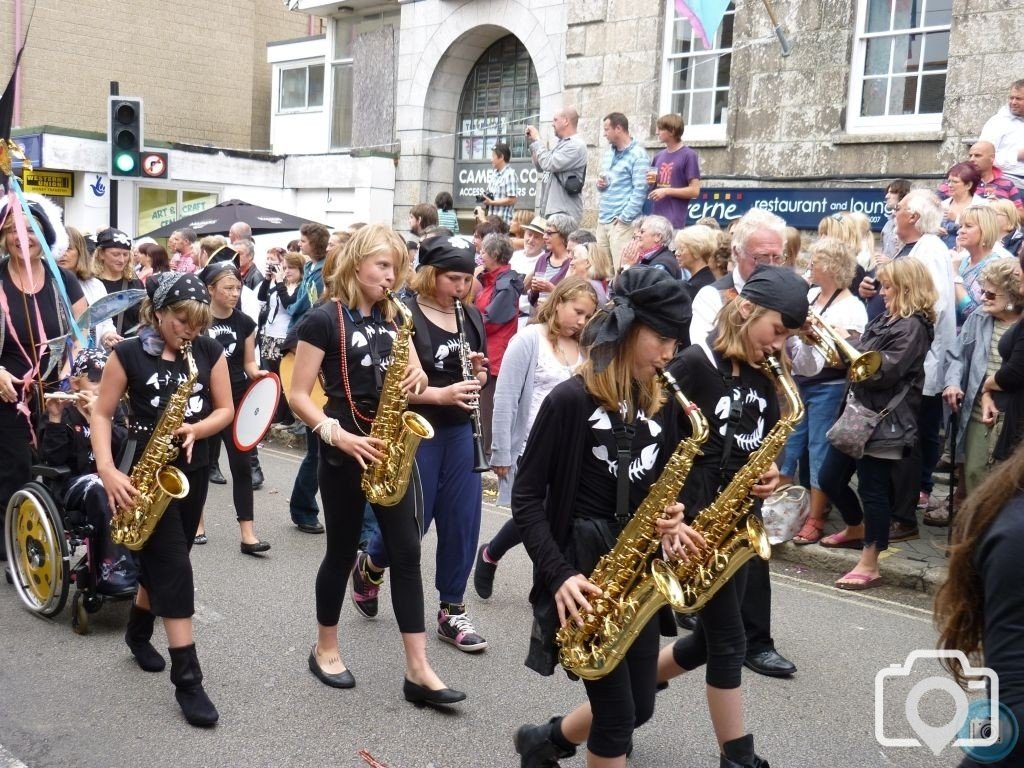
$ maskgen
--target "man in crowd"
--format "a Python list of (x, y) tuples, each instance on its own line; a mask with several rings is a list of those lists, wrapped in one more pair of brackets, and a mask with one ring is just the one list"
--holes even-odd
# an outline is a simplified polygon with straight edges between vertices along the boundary
[(511, 158), (511, 150), (507, 144), (499, 143), (492, 148), (491, 160), (494, 173), (489, 183), (487, 192), (483, 197), (483, 203), (487, 206), (487, 215), (496, 215), (502, 218), (506, 225), (510, 225), (518, 194), (518, 185), (515, 171), (509, 163)]
[(650, 189), (648, 197), (652, 202), (651, 213), (665, 217), (677, 229), (687, 226), (687, 207), (690, 200), (696, 198), (700, 192), (700, 168), (696, 152), (682, 143), (684, 121), (679, 114), (668, 114), (660, 117), (656, 125), (659, 140), (666, 144), (665, 148), (656, 154), (649, 170), (647, 179)]
[[(995, 165), (995, 147), (990, 141), (978, 141), (971, 146), (968, 155), (968, 160), (979, 170), (981, 181), (975, 191), (975, 195), (990, 199), (999, 198), (1009, 199), (1019, 210), (1024, 206), (1024, 202), (1015, 183), (1003, 173), (1001, 169)], [(943, 181), (938, 190), (940, 198), (945, 199), (950, 197), (947, 181)]]
[(253, 236), (251, 226), (245, 222), (240, 221), (234, 223), (229, 229), (229, 241), (232, 245), (238, 241), (243, 239), (252, 240)]
[(663, 216), (657, 215), (651, 215), (643, 218), (638, 230), (638, 243), (637, 250), (639, 257), (636, 262), (636, 266), (647, 266), (665, 271), (676, 279), (682, 279), (682, 273), (675, 254), (670, 248), (674, 235), (674, 229), (671, 222)]
[(986, 122), (979, 138), (993, 145), (995, 152), (995, 163), (1019, 188), (1024, 187), (1024, 79), (1013, 82), (1010, 87), (1008, 103)]
[(575, 107), (567, 106), (555, 112), (552, 123), (554, 133), (558, 141), (550, 150), (541, 143), (538, 129), (532, 125), (525, 128), (535, 169), (543, 173), (536, 201), (536, 210), (539, 215), (546, 217), (556, 213), (562, 213), (579, 222), (583, 211), (583, 200), (581, 194), (586, 176), (587, 154), (586, 144), (577, 135), (579, 116)]
[(598, 212), (597, 245), (616, 268), (620, 263), (622, 251), (633, 236), (635, 219), (640, 215), (647, 192), (647, 170), (649, 159), (645, 149), (630, 136), (627, 116), (618, 112), (612, 112), (603, 119), (603, 132), (610, 146), (603, 159), (597, 187), (601, 194)]
[(250, 239), (240, 239), (232, 242), (232, 246), (238, 254), (238, 265), (242, 283), (253, 291), (257, 291), (263, 280), (263, 276), (254, 265), (254, 255), (255, 243)]
[(420, 203), (413, 206), (410, 210), (408, 222), (411, 234), (417, 237), (422, 238), (425, 232), (429, 229), (438, 225), (438, 220), (437, 209), (433, 204), (427, 203)]
[(171, 252), (170, 261), (171, 270), (184, 273), (193, 273), (198, 269), (193, 253), (193, 245), (197, 239), (195, 231), (190, 228), (174, 231), (168, 239), (168, 248)]
[[(510, 261), (511, 269), (525, 277), (533, 273), (537, 261), (544, 250), (544, 236), (547, 225), (546, 220), (536, 215), (529, 223), (523, 227), (524, 248), (515, 252)], [(528, 321), (531, 309), (528, 292), (524, 291), (521, 295), (519, 301), (520, 318), (519, 325), (521, 329)]]

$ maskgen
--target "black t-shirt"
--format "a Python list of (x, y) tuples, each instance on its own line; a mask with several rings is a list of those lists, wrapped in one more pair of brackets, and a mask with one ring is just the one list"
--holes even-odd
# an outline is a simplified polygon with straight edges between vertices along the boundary
[[(16, 378), (20, 378), (31, 368), (25, 354), (35, 357), (31, 349), (33, 341), (37, 344), (47, 339), (54, 339), (69, 332), (70, 328), (62, 302), (58, 298), (58, 290), (49, 269), (44, 269), (43, 286), (34, 294), (22, 294), (9, 276), (10, 262), (0, 265), (0, 279), (6, 299), (9, 322), (5, 319), (0, 330), (3, 346), (0, 352), (0, 366), (4, 367)], [(81, 286), (74, 274), (68, 270), (59, 268), (71, 305), (83, 298)], [(40, 364), (41, 372), (45, 372), (48, 362), (49, 350), (44, 350)], [(47, 380), (54, 381), (60, 376), (59, 366), (55, 366)], [(40, 339), (39, 321), (41, 317), (45, 337)]]
[(207, 331), (207, 335), (217, 341), (223, 348), (227, 362), (233, 397), (236, 403), (244, 395), (248, 382), (244, 368), (245, 340), (255, 332), (256, 324), (250, 317), (236, 308), (227, 318), (214, 318), (213, 323)]
[[(324, 390), (328, 397), (325, 414), (337, 419), (345, 430), (357, 433), (369, 433), (371, 424), (355, 416), (348, 397), (350, 392), (355, 407), (363, 416), (372, 419), (375, 415), (385, 374), (392, 360), (392, 347), (397, 331), (395, 324), (385, 320), (376, 307), (370, 317), (363, 318), (357, 310), (350, 309), (333, 300), (324, 303), (309, 311), (298, 329), (298, 338), (324, 351), (324, 357), (321, 366)], [(344, 320), (345, 366), (347, 370), (347, 391), (342, 369), (341, 342), (339, 327), (339, 312)]]
[[(463, 379), (458, 333), (450, 332), (427, 320), (426, 324), (429, 334), (430, 349), (432, 353), (430, 360), (421, 360), (428, 378), (429, 386), (443, 388)], [(432, 426), (455, 426), (467, 423), (470, 417), (468, 412), (457, 406), (420, 405), (415, 405), (415, 411), (421, 414)]]
[[(159, 417), (171, 397), (188, 377), (187, 365), (180, 353), (174, 361), (163, 360), (159, 355), (148, 354), (143, 348), (141, 340), (136, 337), (120, 342), (114, 350), (127, 375), (129, 409), (129, 434), (137, 440), (135, 460), (140, 456)], [(188, 402), (185, 423), (197, 423), (212, 412), (211, 372), (215, 364), (224, 353), (224, 349), (214, 340), (205, 336), (197, 336), (192, 343), (192, 354), (198, 370), (198, 378)], [(206, 466), (208, 462), (207, 440), (199, 440), (194, 444), (192, 465), (185, 465), (183, 453), (175, 462), (175, 466), (194, 468)]]
[[(685, 395), (699, 407), (709, 424), (709, 436), (695, 462), (680, 497), (686, 508), (685, 516), (690, 519), (715, 499), (719, 486), (724, 486), (762, 443), (764, 438), (779, 419), (779, 405), (774, 384), (762, 370), (741, 363), (738, 377), (727, 376), (731, 371), (731, 363), (714, 352), (716, 363), (712, 364), (703, 346), (695, 344), (682, 351), (668, 366)], [(740, 407), (740, 415), (733, 434), (731, 451), (723, 474), (722, 463), (726, 427), (731, 407), (736, 393)]]
[[(588, 415), (583, 458), (580, 469), (580, 483), (576, 498), (577, 504), (574, 513), (576, 517), (614, 519), (617, 500), (617, 475), (618, 469), (617, 444), (608, 412), (594, 401), (593, 408)], [(659, 456), (662, 446), (663, 429), (658, 421), (648, 419), (641, 411), (634, 421), (634, 432), (631, 450), (631, 461), (628, 470), (630, 481), (630, 512), (636, 509), (646, 496), (650, 485), (655, 479), (654, 468), (659, 465)]]
[[(124, 336), (130, 330), (134, 329), (139, 323), (139, 313), (140, 305), (136, 305), (113, 317), (112, 321), (118, 334)], [(108, 295), (113, 293), (131, 289), (144, 289), (142, 282), (136, 279), (125, 279), (111, 280), (100, 277), (100, 281), (105, 287)]]

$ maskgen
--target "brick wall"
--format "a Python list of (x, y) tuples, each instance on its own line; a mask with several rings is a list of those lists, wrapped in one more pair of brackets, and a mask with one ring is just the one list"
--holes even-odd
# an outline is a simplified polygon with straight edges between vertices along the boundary
[[(306, 16), (288, 12), (281, 0), (133, 0), (126, 2), (107, 0), (36, 0), (31, 32), (22, 65), (22, 126), (50, 125), (89, 131), (106, 132), (106, 101), (110, 80), (118, 80), (121, 94), (144, 97), (145, 139), (239, 148), (265, 148), (269, 147), (270, 65), (266, 64), (265, 44), (269, 40), (303, 36), (306, 31)], [(0, 0), (0, 30), (13, 29), (13, 0)], [(0, 61), (12, 61), (13, 35), (0, 35)], [(24, 25), (32, 3), (26, 3)]]

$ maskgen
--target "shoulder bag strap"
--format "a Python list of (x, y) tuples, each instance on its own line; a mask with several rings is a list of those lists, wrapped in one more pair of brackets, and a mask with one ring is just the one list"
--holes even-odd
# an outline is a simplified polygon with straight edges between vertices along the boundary
[(725, 477), (728, 461), (731, 455), (734, 434), (742, 412), (742, 399), (738, 383), (734, 384), (734, 376), (725, 376), (726, 385), (731, 389), (730, 407), (726, 423), (726, 430), (724, 434), (722, 456), (720, 466), (718, 492), (721, 492), (725, 484)]
[(616, 443), (617, 457), (617, 491), (615, 519), (620, 530), (624, 528), (630, 516), (629, 509), (629, 470), (633, 437), (635, 433), (635, 424), (625, 424), (617, 411), (608, 411), (608, 413)]

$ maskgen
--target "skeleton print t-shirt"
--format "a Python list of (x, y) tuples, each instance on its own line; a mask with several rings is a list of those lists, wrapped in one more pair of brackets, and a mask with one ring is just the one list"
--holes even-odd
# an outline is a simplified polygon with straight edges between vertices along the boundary
[[(601, 517), (614, 516), (615, 503), (609, 504), (609, 499), (617, 499), (618, 448), (611, 420), (607, 411), (596, 404), (589, 416), (583, 464), (581, 468), (576, 515), (583, 517)], [(629, 465), (626, 469), (630, 480), (630, 509), (635, 509), (642, 501), (650, 485), (656, 478), (655, 469), (660, 453), (664, 449), (662, 425), (656, 420), (650, 419), (641, 410), (630, 426), (634, 428)]]
[(235, 308), (227, 318), (215, 318), (206, 334), (216, 340), (225, 349), (233, 398), (237, 401), (244, 395), (248, 382), (244, 368), (245, 340), (256, 331), (256, 323), (250, 317), (239, 310)]
[[(432, 358), (423, 362), (429, 386), (443, 388), (463, 379), (459, 337), (457, 333), (447, 331), (427, 319), (426, 324)], [(469, 412), (457, 406), (420, 405), (415, 405), (415, 410), (423, 416), (435, 427), (455, 426), (466, 423), (470, 420)]]

